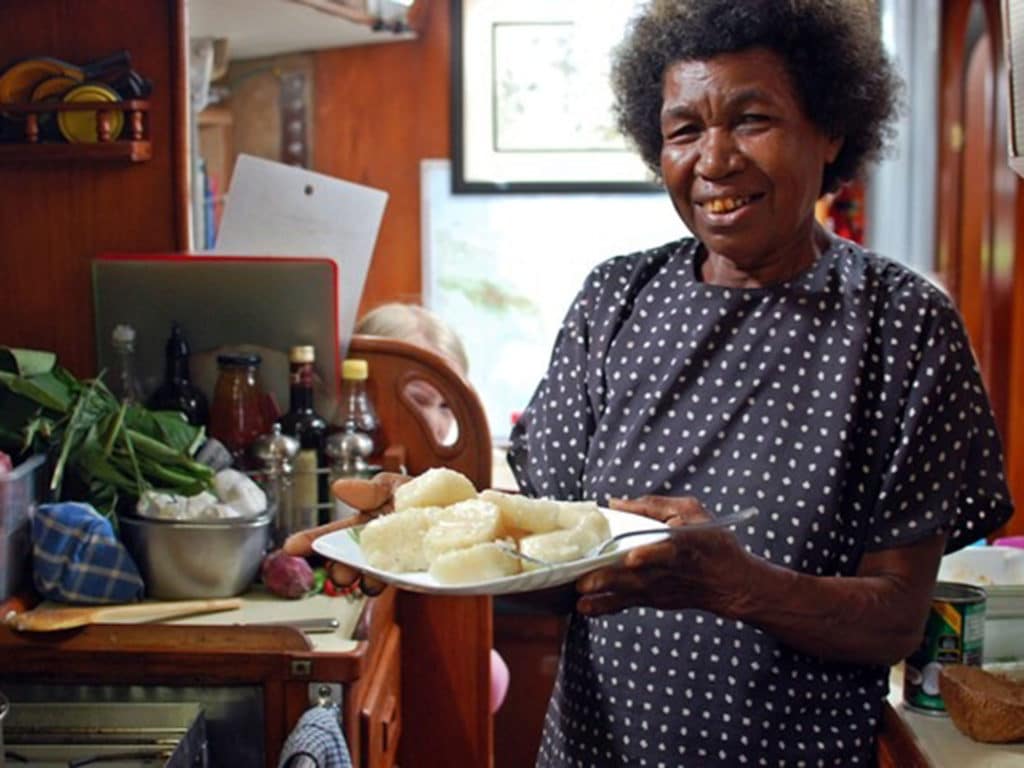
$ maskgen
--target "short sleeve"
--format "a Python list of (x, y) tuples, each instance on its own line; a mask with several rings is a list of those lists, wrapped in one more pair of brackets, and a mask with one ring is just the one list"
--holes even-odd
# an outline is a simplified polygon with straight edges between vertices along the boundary
[(897, 424), (891, 458), (885, 468), (881, 491), (869, 523), (867, 550), (879, 550), (913, 543), (944, 529), (948, 535), (947, 552), (957, 550), (996, 530), (1008, 520), (1013, 510), (1005, 479), (1002, 449), (992, 410), (960, 317), (947, 300), (941, 297), (925, 310), (931, 317), (906, 376), (901, 382), (904, 404), (896, 415)]
[(529, 404), (512, 430), (509, 463), (523, 494), (570, 500), (582, 498), (587, 449), (595, 422), (587, 390), (589, 352), (590, 348), (589, 315), (593, 302), (588, 292), (589, 281), (577, 296), (569, 310), (557, 335), (546, 374), (539, 384)]

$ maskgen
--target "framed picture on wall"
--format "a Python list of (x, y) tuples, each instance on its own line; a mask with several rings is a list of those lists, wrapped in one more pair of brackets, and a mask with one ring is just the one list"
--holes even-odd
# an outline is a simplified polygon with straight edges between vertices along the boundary
[(454, 0), (452, 8), (452, 116), (453, 192), (547, 192), (654, 191), (651, 173), (615, 127), (609, 81), (611, 50), (620, 40), (637, 0), (476, 0)]

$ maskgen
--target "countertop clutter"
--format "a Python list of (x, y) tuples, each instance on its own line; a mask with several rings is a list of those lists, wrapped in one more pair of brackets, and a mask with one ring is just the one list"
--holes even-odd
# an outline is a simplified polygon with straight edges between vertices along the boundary
[[(949, 716), (924, 714), (910, 710), (903, 703), (903, 664), (893, 667), (890, 682), (889, 702), (901, 723), (905, 726), (920, 754), (930, 765), (939, 768), (1016, 768), (1024, 763), (1024, 743), (1004, 744), (985, 744), (974, 741), (959, 731)], [(1017, 669), (1024, 670), (1024, 665), (1019, 665)]]
[[(1000, 545), (993, 546), (978, 545), (966, 548), (943, 558), (938, 575), (939, 582), (969, 585), (983, 589), (986, 593), (981, 661), (982, 669), (1016, 681), (1024, 677), (1024, 549)], [(943, 768), (999, 768), (1024, 764), (1024, 742), (1006, 743), (984, 743), (970, 738), (955, 722), (978, 718), (979, 713), (965, 711), (964, 707), (981, 707), (978, 698), (964, 705), (953, 714), (929, 714), (907, 707), (904, 695), (904, 663), (894, 667), (890, 679), (889, 701), (897, 718), (897, 725), (904, 728), (927, 764)], [(1008, 713), (1012, 718), (1024, 718), (1020, 711)], [(986, 717), (995, 717), (986, 707)]]

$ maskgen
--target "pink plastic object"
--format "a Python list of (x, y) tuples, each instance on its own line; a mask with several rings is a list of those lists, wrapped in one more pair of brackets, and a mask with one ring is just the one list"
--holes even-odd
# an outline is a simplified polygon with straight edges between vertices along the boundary
[(996, 539), (993, 543), (994, 546), (1004, 546), (1024, 549), (1024, 536), (1012, 536)]
[(491, 714), (496, 713), (501, 706), (506, 696), (509, 685), (510, 675), (507, 665), (503, 659), (493, 648), (490, 652), (490, 684), (489, 705)]

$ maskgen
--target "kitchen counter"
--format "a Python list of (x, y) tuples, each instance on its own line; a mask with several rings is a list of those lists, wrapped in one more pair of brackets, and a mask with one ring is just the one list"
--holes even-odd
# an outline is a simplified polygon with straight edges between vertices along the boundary
[(889, 702), (900, 723), (905, 726), (918, 750), (928, 765), (938, 768), (1009, 768), (1024, 765), (1024, 743), (1008, 744), (987, 744), (976, 742), (961, 733), (948, 716), (929, 715), (910, 710), (903, 705), (903, 665), (896, 665), (893, 669), (890, 679)]
[(281, 599), (256, 586), (241, 597), (243, 603), (241, 609), (168, 620), (166, 624), (187, 626), (194, 625), (216, 626), (257, 625), (267, 622), (279, 622), (330, 617), (338, 620), (339, 626), (334, 631), (325, 633), (304, 633), (313, 651), (320, 653), (344, 653), (354, 651), (358, 644), (355, 635), (366, 601), (366, 597), (331, 597), (320, 594), (294, 600)]

